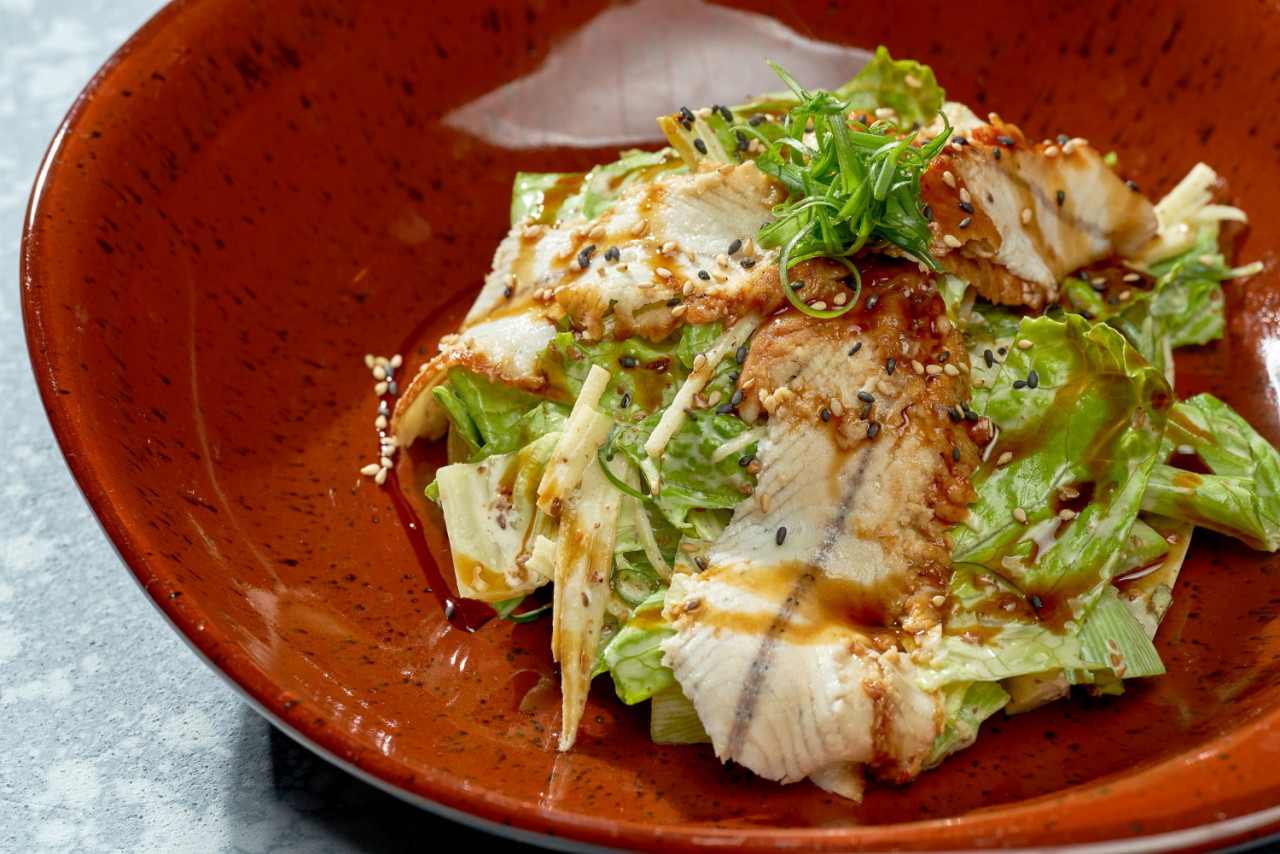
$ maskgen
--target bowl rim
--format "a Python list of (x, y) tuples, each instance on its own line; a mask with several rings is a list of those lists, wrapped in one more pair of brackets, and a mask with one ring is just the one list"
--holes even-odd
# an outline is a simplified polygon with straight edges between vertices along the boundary
[[(81, 493), (112, 546), (150, 602), (191, 649), (255, 710), (301, 745), (367, 783), (449, 820), (524, 842), (565, 851), (603, 851), (658, 846), (676, 851), (735, 850), (887, 850), (911, 841), (933, 850), (978, 851), (994, 844), (1013, 850), (1092, 854), (1171, 851), (1259, 839), (1280, 828), (1280, 805), (1145, 835), (1125, 835), (1120, 828), (1149, 819), (1177, 823), (1177, 816), (1108, 816), (1107, 801), (1119, 795), (1169, 787), (1169, 778), (1195, 780), (1205, 761), (1238, 758), (1280, 733), (1280, 708), (1274, 708), (1193, 750), (1143, 767), (1033, 798), (980, 809), (949, 818), (841, 828), (724, 828), (597, 818), (484, 790), (432, 768), (427, 775), (373, 751), (338, 727), (309, 727), (310, 701), (285, 693), (228, 638), (209, 630), (198, 605), (171, 596), (165, 575), (128, 536), (122, 509), (113, 503), (73, 422), (74, 403), (58, 393), (58, 377), (46, 354), (57, 344), (57, 332), (45, 320), (54, 309), (51, 287), (57, 284), (45, 271), (57, 245), (43, 225), (49, 197), (76, 145), (77, 131), (93, 99), (128, 57), (145, 54), (160, 36), (197, 10), (241, 0), (170, 0), (104, 62), (76, 98), (47, 148), (32, 188), (22, 230), (19, 277), (24, 331), (36, 384), (59, 449)], [(1280, 766), (1268, 778), (1248, 788), (1250, 796), (1274, 794), (1273, 802), (1280, 804)], [(1108, 839), (1085, 843), (1059, 842), (1081, 832), (1112, 833)], [(1048, 844), (1033, 841), (1046, 832)]]

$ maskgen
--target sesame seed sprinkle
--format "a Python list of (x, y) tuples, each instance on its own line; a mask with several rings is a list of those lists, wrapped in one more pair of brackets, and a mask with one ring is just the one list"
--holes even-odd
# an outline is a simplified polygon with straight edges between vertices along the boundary
[(388, 468), (380, 468), (374, 476), (374, 480), (377, 485), (382, 485), (386, 482), (388, 475)]
[(1005, 451), (997, 458), (996, 465), (999, 466), (1004, 466), (1013, 460), (1013, 452)]
[(1056, 193), (1056, 201), (1058, 206), (1062, 206), (1065, 202), (1066, 195), (1065, 190), (1058, 190)]
[(962, 229), (967, 229), (970, 225), (972, 221), (972, 216), (967, 216), (958, 223), (958, 227)]
[(820, 417), (823, 422), (829, 422), (831, 417), (831, 413), (829, 409), (823, 408), (820, 412)]
[(1022, 339), (1017, 342), (1018, 348), (1024, 350), (1031, 348), (1033, 346), (1033, 342), (1028, 339)]
[(856, 398), (865, 403), (874, 403), (875, 399), (873, 395), (865, 391), (859, 391)]
[(1033, 389), (1037, 388), (1039, 384), (1039, 376), (1037, 371), (1033, 369), (1029, 372), (1026, 384), (1028, 388)]
[(867, 431), (867, 438), (874, 440), (881, 430), (879, 422), (872, 421), (868, 426)]
[(1015, 507), (1012, 513), (1015, 520), (1022, 524), (1026, 524), (1028, 517), (1026, 511), (1020, 507)]
[(896, 368), (897, 364), (896, 360), (890, 356), (886, 362), (886, 369), (887, 373), (891, 376)]
[(778, 546), (783, 545), (787, 535), (787, 528), (784, 526), (779, 526), (775, 535), (775, 541)]
[(847, 355), (851, 356), (854, 355), (861, 349), (863, 342), (859, 341), (855, 342), (849, 350)]
[(378, 463), (371, 463), (364, 466), (360, 469), (360, 473), (365, 476), (371, 477), (377, 474), (382, 466)]

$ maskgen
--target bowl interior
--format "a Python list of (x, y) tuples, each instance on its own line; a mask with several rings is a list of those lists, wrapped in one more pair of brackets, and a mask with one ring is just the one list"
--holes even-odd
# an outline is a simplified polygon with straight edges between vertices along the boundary
[[(416, 448), (385, 492), (356, 473), (376, 456), (376, 400), (363, 355), (402, 353), (411, 372), (464, 314), (505, 228), (513, 172), (584, 169), (645, 138), (652, 98), (678, 97), (686, 78), (730, 103), (743, 95), (742, 76), (718, 77), (718, 57), (790, 50), (815, 85), (847, 78), (851, 54), (818, 43), (890, 49), (931, 63), (952, 97), (1000, 113), (1036, 138), (1066, 132), (1118, 151), (1125, 174), (1158, 195), (1200, 158), (1217, 168), (1253, 224), (1236, 242), (1241, 260), (1264, 259), (1266, 272), (1231, 289), (1229, 338), (1179, 359), (1178, 392), (1214, 391), (1275, 440), (1280, 438), (1270, 359), (1279, 303), (1273, 246), (1280, 245), (1280, 113), (1272, 109), (1280, 66), (1278, 10), (1237, 3), (1021, 4), (1017, 16), (938, 3), (902, 4), (743, 3), (742, 11), (772, 17), (798, 35), (718, 6), (646, 0), (623, 8), (626, 25), (601, 27), (596, 3), (471, 5), (401, 0), (375, 2), (199, 0), (171, 5), (98, 75), (56, 142), (36, 193), (24, 252), (27, 329), (46, 406), (73, 471), (113, 540), (148, 593), (191, 642), (277, 718), (331, 754), (407, 792), (488, 820), (610, 845), (728, 843), (734, 833), (832, 846), (908, 841), (929, 846), (1078, 841), (1171, 830), (1256, 811), (1280, 798), (1280, 656), (1280, 564), (1214, 535), (1199, 533), (1158, 643), (1171, 673), (1108, 700), (1081, 698), (986, 726), (980, 742), (905, 788), (875, 787), (858, 807), (804, 784), (782, 788), (717, 762), (708, 748), (658, 748), (648, 742), (646, 710), (624, 708), (598, 683), (575, 751), (557, 754), (558, 694), (544, 626), (489, 623), (473, 634), (450, 627), (439, 604), (447, 590), (426, 554), (443, 555), (439, 526), (419, 492), (440, 450)], [(1111, 792), (1109, 809), (1064, 819), (1059, 807)], [(703, 74), (658, 75), (678, 55), (703, 63)], [(1181, 806), (1164, 805), (1155, 783), (1191, 786)], [(555, 118), (585, 103), (576, 123)]]

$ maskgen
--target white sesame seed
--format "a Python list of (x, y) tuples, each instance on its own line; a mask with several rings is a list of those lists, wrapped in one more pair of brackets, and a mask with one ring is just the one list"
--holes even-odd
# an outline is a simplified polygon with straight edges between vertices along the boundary
[(528, 240), (532, 240), (541, 236), (544, 230), (543, 226), (539, 224), (532, 224), (525, 227), (521, 233), (522, 238)]
[(682, 290), (682, 294), (685, 296), (692, 296), (696, 290), (693, 281), (689, 280), (684, 283)]
[(394, 369), (400, 368), (403, 364), (403, 359), (400, 354), (396, 354), (391, 357), (389, 365)]
[(997, 458), (996, 465), (1001, 466), (1007, 465), (1013, 458), (1013, 452), (1005, 451)]
[(984, 388), (986, 384), (985, 378), (978, 377), (973, 379), (973, 386), (977, 388)]
[(759, 497), (760, 508), (763, 513), (768, 513), (771, 502), (771, 495), (767, 492), (762, 492)]
[(1188, 444), (1182, 444), (1176, 447), (1177, 452), (1182, 455), (1190, 455), (1195, 454), (1195, 448)]
[(673, 318), (678, 318), (684, 315), (688, 306), (682, 305), (677, 306), (672, 309), (671, 313)]
[(691, 248), (687, 248), (684, 250), (684, 254), (687, 260), (690, 264), (696, 264), (696, 254)]
[(1130, 273), (1123, 276), (1122, 281), (1128, 283), (1137, 282), (1141, 280), (1141, 275), (1137, 273)]
[(569, 269), (574, 272), (579, 272), (583, 269), (581, 264), (577, 258), (574, 258), (569, 265)]
[(925, 371), (929, 376), (937, 376), (943, 373), (943, 369), (942, 366), (935, 364), (930, 364), (926, 366)]
[(367, 368), (372, 369), (374, 366), (374, 358), (372, 354), (366, 354), (364, 357), (364, 362)]
[(1017, 342), (1018, 349), (1025, 350), (1030, 348), (1033, 346), (1033, 342), (1028, 339), (1022, 339)]
[(843, 403), (837, 398), (832, 398), (829, 402), (828, 407), (832, 414), (837, 417), (841, 416), (844, 411)]
[(381, 381), (375, 384), (374, 389), (376, 395), (381, 396), (386, 394), (389, 388), (389, 384), (385, 381)]
[(742, 249), (743, 254), (747, 256), (755, 255), (755, 245), (752, 238), (747, 238), (744, 243)]
[(630, 232), (632, 235), (637, 237), (643, 235), (649, 229), (649, 224), (646, 219), (642, 219), (631, 227)]
[(679, 247), (678, 243), (675, 241), (666, 241), (661, 247), (660, 254), (665, 255), (671, 255), (678, 251)]
[(382, 486), (386, 481), (387, 477), (388, 469), (381, 467), (374, 477), (375, 483)]
[(936, 608), (940, 608), (944, 606), (947, 600), (945, 595), (937, 594), (931, 598), (931, 604)]
[(1027, 521), (1027, 513), (1022, 507), (1016, 507), (1012, 512), (1014, 519), (1024, 525)]
[(949, 170), (945, 170), (942, 176), (943, 182), (950, 188), (956, 188), (956, 181), (954, 175)]
[(1055, 145), (1049, 145), (1043, 152), (1046, 157), (1051, 158), (1058, 156), (1061, 150)]
[(959, 193), (959, 197), (962, 202), (967, 203), (971, 203), (971, 197), (969, 191), (965, 188), (960, 188)]
[(650, 289), (656, 286), (656, 283), (652, 281), (644, 281), (637, 283), (636, 287), (643, 289)]
[(387, 374), (385, 368), (381, 365), (375, 365), (372, 370), (372, 374), (375, 379), (380, 381), (387, 379)]
[(630, 268), (626, 262), (616, 264), (616, 269), (620, 272), (626, 272)]
[(388, 422), (386, 416), (382, 415), (378, 415), (375, 421), (375, 428), (381, 430), (386, 429)]
[(949, 234), (943, 235), (943, 243), (947, 246), (953, 248), (958, 248), (963, 244), (956, 236)]
[(959, 376), (960, 370), (955, 365), (948, 363), (943, 368), (943, 372), (952, 377)]
[(923, 82), (912, 74), (908, 74), (904, 76), (904, 82), (908, 87), (918, 89), (923, 86)]
[(1025, 225), (1031, 223), (1033, 216), (1032, 208), (1028, 207), (1021, 210), (1021, 222)]
[(719, 404), (723, 397), (722, 391), (714, 390), (707, 399), (707, 407), (713, 407)]
[(1118, 294), (1118, 298), (1122, 301), (1126, 301), (1130, 299), (1131, 295), (1132, 295), (1130, 289), (1125, 289)]
[(503, 282), (505, 286), (514, 288), (518, 284), (517, 276), (513, 273), (509, 273), (504, 276)]
[(729, 263), (728, 256), (724, 253), (719, 253), (714, 256), (717, 265), (723, 268), (727, 268)]
[(1076, 150), (1076, 145), (1073, 141), (1069, 141), (1062, 146), (1062, 153), (1067, 156), (1070, 156), (1074, 154)]
[(827, 310), (827, 304), (823, 301), (817, 301), (811, 304), (811, 308), (818, 311), (823, 311)]
[(1070, 521), (1077, 516), (1077, 512), (1069, 508), (1062, 508), (1057, 515), (1064, 521)]
[(842, 306), (846, 303), (848, 298), (846, 293), (838, 293), (833, 299), (833, 304), (837, 306)]
[(378, 463), (371, 463), (361, 467), (360, 472), (362, 475), (371, 477), (377, 474), (381, 467)]
[(655, 275), (664, 280), (670, 279), (673, 273), (668, 269), (664, 267), (658, 267), (653, 270)]
[(592, 227), (588, 233), (588, 238), (594, 241), (597, 241), (605, 237), (606, 231), (603, 225), (597, 225)]
[(381, 467), (386, 468), (392, 468), (393, 462), (389, 457), (383, 456), (380, 460)]
[(1212, 266), (1216, 264), (1217, 259), (1212, 254), (1206, 254), (1199, 256), (1198, 260), (1201, 265), (1206, 266)]
[(718, 270), (715, 270), (710, 273), (714, 281), (722, 284), (727, 282), (728, 276), (724, 273)]

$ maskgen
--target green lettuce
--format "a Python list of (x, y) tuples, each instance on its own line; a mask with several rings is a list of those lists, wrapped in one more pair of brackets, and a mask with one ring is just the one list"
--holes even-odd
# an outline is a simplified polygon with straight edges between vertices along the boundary
[(921, 678), (932, 687), (963, 681), (991, 681), (1061, 668), (1087, 670), (1095, 667), (1078, 635), (1078, 628), (1118, 571), (1152, 467), (1156, 465), (1171, 392), (1163, 377), (1134, 351), (1123, 337), (1105, 325), (1093, 325), (1073, 314), (1058, 320), (1046, 317), (1022, 320), (1015, 337), (1031, 346), (1012, 348), (981, 411), (999, 428), (999, 435), (987, 453), (988, 462), (973, 476), (979, 499), (971, 508), (969, 523), (955, 532), (953, 602), (943, 638), (944, 653), (933, 675)]
[(619, 160), (598, 166), (585, 173), (517, 173), (514, 183), (510, 208), (510, 220), (513, 225), (526, 219), (548, 224), (583, 217), (591, 221), (612, 208), (625, 190), (632, 185), (651, 181), (668, 174), (677, 174), (687, 168), (669, 148), (654, 152), (631, 150), (621, 152)]
[(1201, 394), (1175, 404), (1170, 414), (1162, 450), (1164, 459), (1176, 459), (1175, 454), (1195, 455), (1210, 473), (1193, 472), (1170, 464), (1156, 465), (1143, 498), (1143, 509), (1192, 523), (1239, 539), (1252, 547), (1274, 552), (1280, 547), (1280, 453), (1225, 403), (1209, 394)]
[(850, 103), (850, 109), (872, 112), (878, 108), (891, 108), (908, 129), (912, 124), (926, 125), (933, 121), (945, 101), (945, 90), (939, 85), (931, 68), (914, 60), (893, 60), (885, 46), (880, 45), (873, 58), (853, 79), (836, 89), (836, 95)]
[(942, 731), (936, 738), (931, 751), (925, 762), (926, 767), (934, 767), (949, 755), (971, 745), (975, 742), (981, 723), (1008, 704), (1010, 696), (999, 684), (992, 682), (975, 682), (967, 684), (961, 683), (948, 686), (944, 692), (947, 717)]
[(674, 673), (662, 663), (661, 643), (674, 634), (674, 628), (662, 616), (667, 589), (663, 587), (653, 593), (636, 608), (633, 615), (600, 651), (595, 673), (610, 672), (618, 697), (630, 706), (643, 701), (674, 684)]
[(562, 431), (570, 407), (492, 381), (481, 375), (461, 367), (454, 367), (449, 370), (447, 383), (433, 389), (433, 394), (449, 416), (453, 428), (466, 442), (471, 451), (470, 462), (476, 462), (490, 455), (510, 453), (550, 433)]

